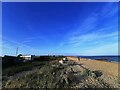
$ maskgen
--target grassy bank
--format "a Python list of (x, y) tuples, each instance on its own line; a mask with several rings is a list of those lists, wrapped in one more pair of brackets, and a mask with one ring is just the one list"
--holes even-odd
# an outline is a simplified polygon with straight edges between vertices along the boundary
[(35, 67), (37, 66), (41, 67), (47, 63), (49, 63), (49, 62), (57, 59), (58, 60), (59, 60), (63, 57), (61, 56), (56, 57), (46, 56), (41, 56), (43, 57), (39, 57), (34, 60), (35, 61), (27, 62), (23, 62), (15, 63), (17, 62), (11, 63), (6, 63), (2, 64), (2, 76), (10, 76), (16, 74), (16, 73), (28, 70), (30, 70)]

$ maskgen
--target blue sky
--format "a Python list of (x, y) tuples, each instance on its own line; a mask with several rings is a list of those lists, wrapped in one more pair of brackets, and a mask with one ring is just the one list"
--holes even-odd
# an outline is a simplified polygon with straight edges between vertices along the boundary
[(16, 50), (17, 46), (19, 49), (19, 53), (26, 54), (34, 54), (38, 55), (43, 54), (56, 54), (77, 55), (117, 55), (118, 53), (118, 3), (111, 3), (113, 2), (105, 3), (90, 2), (88, 3), (72, 3), (74, 2), (68, 3), (37, 3), (30, 2), (26, 3), (3, 3), (2, 6), (2, 36), (3, 40), (2, 43), (3, 50), (2, 48), (3, 55), (7, 54), (8, 55), (15, 55)]

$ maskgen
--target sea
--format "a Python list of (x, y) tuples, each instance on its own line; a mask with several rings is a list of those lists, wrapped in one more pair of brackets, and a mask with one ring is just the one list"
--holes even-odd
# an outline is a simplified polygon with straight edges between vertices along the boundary
[(120, 62), (120, 56), (80, 56), (78, 57), (84, 58), (96, 60), (101, 60), (111, 62)]

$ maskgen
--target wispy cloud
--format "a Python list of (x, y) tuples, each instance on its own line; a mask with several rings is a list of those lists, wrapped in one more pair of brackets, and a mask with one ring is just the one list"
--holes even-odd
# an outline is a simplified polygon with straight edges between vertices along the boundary
[[(82, 22), (83, 23), (78, 26), (80, 27), (78, 27), (74, 30), (73, 30), (67, 35), (73, 36), (71, 35), (75, 36), (73, 35), (79, 35), (84, 34), (89, 32), (96, 31), (95, 29), (97, 28), (95, 27), (100, 27), (98, 25), (100, 20), (103, 20), (103, 22), (106, 18), (106, 21), (108, 17), (111, 21), (111, 19), (110, 18), (115, 15), (118, 15), (118, 7), (116, 2), (116, 5), (113, 4), (115, 3), (108, 3), (107, 5), (100, 9), (102, 10), (98, 12), (91, 12), (87, 18)], [(106, 24), (102, 26), (106, 27), (105, 26), (108, 28), (112, 26), (110, 25), (113, 25), (113, 22), (108, 22), (110, 23), (106, 23)], [(116, 20), (117, 20), (117, 16), (115, 19)], [(114, 18), (112, 19), (114, 22)], [(102, 24), (103, 23), (99, 24), (102, 25)]]
[(24, 39), (23, 42), (24, 43), (33, 42), (34, 40), (38, 40), (45, 39), (45, 37), (41, 36), (36, 36), (34, 37), (29, 37)]
[(40, 35), (42, 36), (29, 37), (25, 38), (21, 43), (27, 44), (28, 43), (34, 43), (38, 42), (39, 44), (39, 41), (43, 43), (40, 44), (45, 43), (48, 45), (51, 45), (52, 47), (53, 42), (52, 44), (52, 40), (51, 42), (46, 36)]
[[(117, 14), (117, 10), (118, 10), (116, 6), (114, 8), (112, 3), (111, 5), (111, 3), (107, 5), (98, 12), (100, 13), (96, 13), (92, 12), (84, 21), (79, 27), (72, 30), (66, 36), (66, 40), (65, 40), (59, 44), (59, 48), (58, 49), (62, 52), (73, 53), (73, 52), (77, 54), (86, 55), (96, 55), (113, 54), (117, 54), (118, 52), (117, 48), (118, 44), (118, 37), (117, 22), (114, 22), (113, 24), (114, 18), (112, 20), (110, 18), (115, 15)], [(99, 24), (99, 21), (102, 20), (104, 21), (105, 18), (109, 18), (107, 19), (111, 21), (107, 23), (106, 22), (104, 26), (101, 22), (101, 24)], [(102, 27), (101, 27), (97, 25), (102, 25)], [(115, 18), (116, 20), (117, 18), (117, 17)], [(64, 50), (65, 49), (67, 50)]]
[(82, 55), (103, 55), (101, 54), (106, 55), (118, 55), (118, 43), (115, 43), (111, 44), (107, 44), (96, 47), (92, 48), (88, 50), (85, 50), (79, 53)]
[(118, 14), (118, 4), (117, 2), (115, 6), (115, 3), (109, 3), (102, 9), (100, 14), (103, 16), (105, 17), (103, 18), (109, 18), (117, 14), (118, 16), (117, 12)]
[(96, 27), (98, 23), (98, 21), (97, 23), (98, 19), (97, 15), (94, 14), (96, 13), (93, 13), (91, 14), (85, 19), (83, 23), (79, 25), (80, 26), (75, 29), (76, 30), (71, 30), (68, 35), (70, 36), (70, 37), (74, 35), (78, 35), (82, 34), (87, 33)]
[(41, 51), (32, 47), (32, 46), (27, 45), (16, 41), (11, 40), (7, 38), (5, 38), (4, 37), (3, 42), (2, 46), (3, 45), (2, 47), (3, 51), (3, 55), (7, 54), (10, 55), (15, 55), (17, 47), (18, 49), (19, 47), (19, 53), (26, 54), (34, 54), (41, 53)]
[[(43, 27), (43, 29), (37, 34), (32, 30), (39, 30), (40, 25), (35, 25), (36, 23), (29, 22), (25, 23), (25, 27), (24, 29), (28, 32), (34, 33), (27, 36), (22, 40), (16, 41), (20, 38), (16, 38), (16, 40), (8, 39), (9, 38), (4, 38), (3, 43), (3, 52), (9, 54), (15, 54), (16, 48), (19, 47), (20, 49), (19, 53), (39, 53), (39, 54), (44, 52), (40, 50), (37, 49), (40, 48), (46, 52), (59, 53), (69, 53), (88, 54), (113, 54), (117, 53), (117, 49), (118, 37), (117, 25), (118, 25), (117, 19), (118, 18), (113, 16), (117, 16), (118, 11), (118, 7), (114, 4), (112, 3), (108, 3), (104, 4), (101, 4), (100, 8), (99, 6), (95, 6), (96, 8), (90, 13), (88, 13), (86, 9), (85, 14), (85, 16), (80, 15), (80, 18), (78, 16), (78, 21), (82, 16), (83, 18), (79, 22), (81, 23), (75, 22), (76, 23), (71, 22), (72, 24), (76, 26), (76, 27), (71, 28), (67, 28), (63, 27), (63, 29), (66, 29), (66, 32), (61, 34), (60, 31), (59, 31), (51, 30), (52, 33), (48, 33), (52, 35), (45, 35), (47, 34), (43, 31), (42, 30), (48, 30)], [(60, 33), (60, 37), (62, 38), (58, 38), (58, 33)], [(62, 39), (60, 40), (54, 40), (56, 39)], [(58, 27), (59, 29), (57, 30), (60, 30), (60, 28)], [(58, 23), (61, 24), (61, 23), (62, 22)], [(28, 45), (32, 44), (31, 45), (31, 46)], [(37, 26), (39, 27), (34, 27)], [(47, 29), (50, 30), (49, 28)]]
[(116, 41), (118, 37), (118, 32), (113, 32), (108, 34), (96, 33), (91, 33), (80, 36), (77, 36), (71, 37), (69, 43), (73, 45), (71, 46), (79, 46), (83, 44), (89, 44), (87, 45), (92, 44), (93, 44), (97, 42), (99, 43), (100, 42), (105, 42), (105, 40), (107, 40), (112, 41), (110, 40), (114, 41), (111, 39), (114, 39)]

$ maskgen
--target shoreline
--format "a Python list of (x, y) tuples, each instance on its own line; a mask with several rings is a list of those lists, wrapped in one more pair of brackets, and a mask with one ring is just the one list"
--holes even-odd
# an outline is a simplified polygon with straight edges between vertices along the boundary
[[(100, 60), (98, 59), (84, 58), (85, 57), (75, 56), (71, 56), (77, 58), (78, 58), (78, 57), (83, 59), (90, 60), (101, 61), (105, 62), (109, 62), (113, 63), (111, 62), (116, 63), (120, 63), (118, 59), (118, 61), (113, 61), (101, 59)], [(68, 57), (69, 57), (69, 56), (68, 55)], [(93, 57), (94, 57), (94, 56), (93, 55)]]
[(120, 66), (120, 63), (118, 62), (111, 62), (105, 61), (95, 60), (89, 59), (91, 60), (87, 59), (81, 58), (81, 60), (77, 60), (79, 59), (76, 57), (72, 57), (74, 56), (70, 57), (68, 56), (67, 58), (70, 60), (72, 60), (80, 64), (82, 64), (89, 68), (89, 69), (94, 70), (99, 70), (103, 71), (103, 72), (108, 74), (109, 75), (115, 76), (116, 77), (117, 76), (118, 78), (118, 71), (119, 73), (118, 69), (119, 71), (118, 66), (119, 64)]

